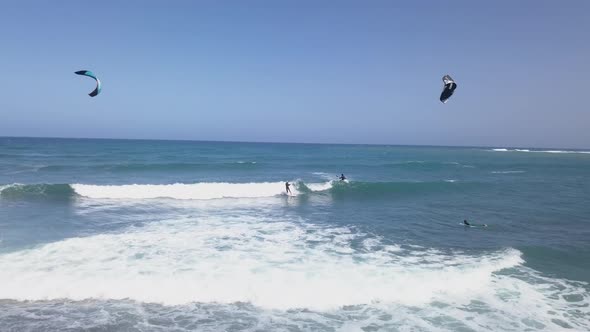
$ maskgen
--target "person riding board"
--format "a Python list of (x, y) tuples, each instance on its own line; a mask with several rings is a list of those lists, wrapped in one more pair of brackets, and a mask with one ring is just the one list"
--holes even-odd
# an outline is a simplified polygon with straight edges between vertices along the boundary
[(286, 182), (285, 185), (286, 189), (286, 193), (288, 194), (292, 194), (291, 190), (290, 189), (291, 184), (288, 182)]
[(340, 181), (342, 181), (346, 180), (346, 178), (343, 173), (342, 173), (340, 177), (339, 176)]

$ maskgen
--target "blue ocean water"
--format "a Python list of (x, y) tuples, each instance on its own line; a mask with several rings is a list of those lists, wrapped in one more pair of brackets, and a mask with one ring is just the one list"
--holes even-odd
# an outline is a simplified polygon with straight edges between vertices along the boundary
[[(590, 331), (590, 153), (586, 151), (497, 148), (473, 148), (116, 140), (16, 138), (0, 138), (0, 324), (2, 331), (88, 330), (157, 331), (532, 331)], [(284, 195), (284, 181), (293, 183), (293, 196)], [(336, 179), (342, 172), (348, 179), (345, 183)], [(475, 227), (461, 225), (467, 218)]]

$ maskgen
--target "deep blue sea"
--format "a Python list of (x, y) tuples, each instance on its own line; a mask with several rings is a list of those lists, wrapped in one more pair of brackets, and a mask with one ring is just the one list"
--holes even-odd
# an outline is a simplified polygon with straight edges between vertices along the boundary
[[(590, 323), (590, 151), (581, 151), (499, 147), (479, 148), (200, 142), (182, 141), (0, 138), (0, 331), (589, 331)], [(291, 197), (285, 194), (285, 181), (293, 183)], [(462, 226), (466, 218), (474, 227)], [(336, 179), (343, 172), (348, 181)]]

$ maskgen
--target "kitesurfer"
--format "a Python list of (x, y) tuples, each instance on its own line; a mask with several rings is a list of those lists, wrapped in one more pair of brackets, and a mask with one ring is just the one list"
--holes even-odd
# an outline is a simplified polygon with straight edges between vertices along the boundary
[(471, 226), (471, 224), (466, 220), (463, 221), (463, 222), (465, 226)]
[(286, 193), (288, 194), (292, 194), (291, 190), (290, 189), (291, 184), (288, 182), (286, 182), (285, 185), (286, 189)]
[(346, 178), (343, 173), (342, 173), (340, 177), (339, 176), (340, 181), (342, 181), (346, 180)]

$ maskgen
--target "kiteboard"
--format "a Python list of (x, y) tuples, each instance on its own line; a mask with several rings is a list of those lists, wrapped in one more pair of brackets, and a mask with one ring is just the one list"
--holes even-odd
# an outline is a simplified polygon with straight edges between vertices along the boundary
[(488, 227), (488, 225), (486, 224), (473, 224), (467, 225), (463, 223), (459, 223), (459, 225), (466, 227), (472, 228), (481, 227)]

